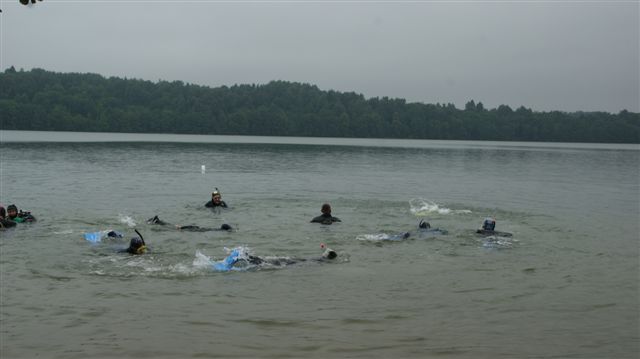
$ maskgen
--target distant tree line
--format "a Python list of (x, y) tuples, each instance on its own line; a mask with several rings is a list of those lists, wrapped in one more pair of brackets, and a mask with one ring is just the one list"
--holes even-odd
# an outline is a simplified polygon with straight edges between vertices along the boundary
[(56, 73), (39, 69), (17, 71), (12, 67), (0, 74), (0, 130), (81, 131), (240, 135), (256, 135), (427, 139), (640, 143), (640, 114), (624, 110), (616, 114), (604, 112), (535, 112), (524, 107), (513, 110), (504, 104), (494, 109), (486, 109), (481, 102), (468, 101), (464, 109), (458, 109), (452, 104), (407, 103), (404, 99), (376, 98), (365, 99), (363, 95), (350, 92), (323, 91), (310, 84), (275, 81), (262, 85), (238, 85), (212, 88), (175, 81), (152, 82), (134, 79), (108, 78), (96, 74)]

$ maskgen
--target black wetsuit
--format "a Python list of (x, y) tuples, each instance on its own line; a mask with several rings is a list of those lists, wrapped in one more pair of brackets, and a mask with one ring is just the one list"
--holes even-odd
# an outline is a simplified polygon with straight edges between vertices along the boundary
[(16, 222), (13, 221), (7, 218), (2, 218), (4, 219), (0, 219), (0, 229), (9, 228), (16, 226)]
[(233, 229), (230, 225), (226, 224), (222, 224), (221, 227), (217, 228), (213, 228), (201, 227), (195, 225), (179, 226), (179, 228), (178, 229), (187, 231), (198, 232), (217, 231), (226, 230), (224, 231), (229, 231)]
[(260, 265), (267, 264), (277, 266), (281, 266), (294, 264), (300, 261), (302, 261), (305, 259), (295, 259), (284, 257), (275, 257), (267, 259), (264, 259), (258, 256), (248, 255), (248, 259), (247, 262), (253, 265)]
[(209, 200), (205, 205), (205, 207), (210, 208), (220, 207), (223, 208), (228, 208), (227, 204), (223, 201), (220, 201), (220, 204), (216, 205), (217, 204), (214, 204), (212, 200)]
[[(194, 225), (176, 226), (177, 229), (182, 230), (196, 232), (216, 231), (221, 230), (229, 231), (234, 228), (228, 224), (223, 224), (218, 228), (211, 228), (201, 227)], [(154, 216), (146, 222), (150, 224), (167, 225), (172, 225), (158, 218), (158, 216)]]
[(321, 215), (316, 217), (311, 220), (311, 223), (318, 223), (330, 225), (334, 222), (341, 222), (340, 218), (334, 217), (331, 214), (325, 213)]
[(167, 225), (169, 225), (170, 224), (166, 222), (159, 219), (159, 218), (157, 215), (147, 220), (148, 225), (149, 224)]
[(302, 262), (310, 261), (323, 262), (335, 259), (337, 256), (337, 252), (330, 250), (321, 257), (313, 258), (300, 258), (278, 257), (274, 257), (264, 258), (252, 255), (248, 255), (248, 259), (240, 259), (239, 262), (245, 261), (249, 264), (257, 266), (265, 265), (280, 266), (285, 266), (294, 264)]
[(116, 252), (121, 253), (128, 253), (134, 255), (139, 255), (144, 254), (147, 250), (146, 244), (145, 244), (144, 240), (140, 237), (133, 237), (130, 241), (129, 247), (125, 249), (121, 249)]

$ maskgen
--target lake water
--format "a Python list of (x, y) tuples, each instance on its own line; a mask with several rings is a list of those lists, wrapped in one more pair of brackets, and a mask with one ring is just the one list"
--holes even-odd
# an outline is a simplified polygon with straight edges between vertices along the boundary
[[(435, 141), (62, 133), (2, 131), (0, 135), (0, 201), (32, 212), (39, 221), (0, 232), (0, 357), (5, 358), (55, 357), (60, 358), (143, 357), (156, 358), (260, 357), (283, 358), (637, 358), (639, 354), (640, 147), (636, 145)], [(281, 267), (251, 268), (245, 271), (214, 272), (210, 264), (225, 257), (229, 248), (241, 247), (256, 255), (301, 258), (319, 257), (321, 242), (338, 251), (338, 259), (327, 263), (308, 261)], [(115, 252), (127, 241), (107, 240), (93, 246), (82, 238), (85, 232), (113, 229), (132, 237), (134, 227), (142, 233), (151, 252), (139, 257)], [(235, 225), (237, 232), (185, 232), (145, 223), (155, 215), (168, 222), (204, 226)], [(498, 230), (514, 233), (510, 238), (481, 238), (474, 233), (486, 216), (495, 216)], [(329, 226), (308, 223), (328, 201), (342, 222)], [(217, 213), (202, 207), (217, 186), (231, 209)], [(448, 231), (448, 235), (428, 237), (415, 233), (420, 218)], [(406, 231), (414, 232), (407, 240), (388, 242), (383, 238)]]

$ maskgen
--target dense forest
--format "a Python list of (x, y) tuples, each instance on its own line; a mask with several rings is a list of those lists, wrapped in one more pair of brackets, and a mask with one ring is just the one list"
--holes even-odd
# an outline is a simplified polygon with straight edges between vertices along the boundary
[(640, 114), (624, 110), (616, 114), (604, 112), (538, 112), (522, 107), (515, 109), (502, 105), (494, 109), (486, 109), (481, 102), (469, 101), (463, 110), (451, 104), (408, 103), (404, 100), (384, 97), (366, 99), (363, 95), (350, 92), (323, 91), (310, 84), (275, 81), (262, 85), (238, 85), (212, 88), (175, 81), (152, 82), (134, 79), (108, 78), (95, 74), (57, 73), (39, 69), (17, 71), (12, 67), (0, 74), (0, 130), (19, 130), (129, 132), (234, 135), (261, 135), (339, 137), (429, 139), (537, 141), (640, 143)]

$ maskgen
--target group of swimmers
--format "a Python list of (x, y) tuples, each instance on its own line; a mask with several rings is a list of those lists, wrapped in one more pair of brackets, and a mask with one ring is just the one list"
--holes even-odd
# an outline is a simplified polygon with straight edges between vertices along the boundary
[[(342, 222), (339, 218), (332, 216), (331, 211), (331, 207), (327, 202), (321, 206), (321, 215), (316, 217), (311, 220), (311, 223), (319, 223), (329, 225), (335, 222)], [(476, 233), (489, 236), (494, 235), (507, 236), (511, 236), (511, 234), (506, 232), (499, 232), (495, 230), (496, 222), (494, 218), (489, 217), (485, 218), (481, 227), (476, 232)], [(431, 224), (423, 219), (418, 224), (418, 230), (434, 232), (437, 231), (442, 233), (446, 233), (446, 231), (436, 228), (431, 228)], [(404, 232), (401, 237), (407, 238), (410, 236), (410, 232)]]
[[(233, 228), (230, 224), (224, 223), (219, 227), (215, 228), (195, 226), (196, 225), (183, 225), (171, 224), (162, 220), (157, 215), (147, 220), (147, 224), (154, 224), (172, 226), (178, 230), (182, 230), (200, 232), (221, 230), (228, 231), (232, 231)], [(338, 218), (331, 215), (332, 210), (330, 204), (326, 203), (321, 206), (321, 214), (311, 220), (311, 223), (320, 223), (325, 225), (329, 225), (335, 222), (340, 222), (342, 221)], [(211, 196), (211, 200), (205, 203), (205, 207), (214, 209), (229, 208), (229, 206), (222, 199), (220, 191), (216, 187)]]
[(37, 219), (29, 212), (19, 210), (15, 204), (10, 204), (6, 209), (0, 205), (0, 229), (14, 227), (18, 224), (16, 223), (33, 222)]
[[(308, 260), (303, 259), (279, 258), (275, 257), (263, 258), (249, 254), (242, 256), (232, 254), (225, 260), (233, 265), (240, 263), (252, 265), (261, 265), (266, 263), (276, 265), (285, 265)], [(18, 223), (36, 221), (35, 217), (29, 212), (18, 211), (17, 207), (12, 204), (6, 209), (0, 205), (0, 229), (14, 227)], [(232, 226), (226, 223), (216, 228), (209, 228), (192, 225), (172, 225), (162, 220), (156, 215), (148, 220), (147, 223), (174, 227), (179, 230), (194, 231), (200, 232), (217, 230), (228, 231), (235, 230)], [(143, 237), (136, 229), (135, 231), (139, 236), (131, 238), (128, 247), (120, 252), (138, 255), (146, 253), (147, 247)], [(325, 225), (329, 225), (342, 220), (332, 215), (331, 205), (325, 202), (321, 208), (321, 214), (310, 221), (312, 223), (319, 223)], [(484, 220), (482, 226), (475, 232), (485, 236), (511, 236), (511, 233), (495, 231), (496, 222), (494, 218), (489, 217)], [(211, 200), (205, 203), (204, 207), (215, 209), (230, 208), (222, 199), (222, 195), (216, 187), (211, 196)], [(443, 234), (447, 232), (438, 228), (432, 228), (428, 222), (421, 220), (418, 226), (418, 231)], [(324, 251), (321, 257), (315, 260), (331, 260), (337, 258), (337, 253), (331, 249), (323, 247)], [(411, 236), (411, 232), (404, 232), (398, 235), (389, 237), (395, 239), (405, 239)], [(123, 238), (122, 234), (115, 231), (109, 231), (106, 237)]]
[[(323, 253), (320, 257), (308, 258), (274, 257), (261, 257), (247, 253), (242, 253), (237, 250), (232, 251), (225, 259), (213, 267), (217, 270), (228, 270), (232, 267), (255, 266), (263, 266), (267, 265), (276, 266), (283, 266), (308, 261), (319, 261), (332, 260), (338, 257), (338, 253), (322, 244)], [(171, 224), (162, 220), (156, 215), (147, 221), (148, 224), (153, 224), (173, 227), (179, 230), (193, 231), (200, 232), (221, 230), (224, 231), (232, 231), (235, 229), (231, 225), (224, 223), (220, 227), (214, 228), (203, 227), (192, 225), (181, 225)], [(136, 229), (138, 236), (131, 238), (128, 248), (118, 251), (124, 253), (128, 253), (134, 255), (140, 255), (147, 252), (147, 247), (143, 237)], [(331, 206), (326, 203), (321, 206), (321, 215), (312, 219), (311, 223), (319, 223), (327, 225), (337, 222), (341, 222), (340, 219), (331, 215)], [(229, 208), (226, 202), (222, 201), (222, 196), (217, 187), (211, 194), (211, 200), (205, 203), (204, 207), (215, 209)], [(124, 237), (118, 232), (114, 231), (109, 231), (106, 235), (107, 237), (120, 238)]]
[[(492, 236), (511, 237), (511, 233), (495, 231), (496, 221), (494, 218), (488, 217), (484, 219), (481, 227), (475, 233), (485, 236)], [(339, 218), (332, 215), (332, 209), (329, 203), (324, 203), (321, 208), (321, 215), (313, 218), (310, 223), (319, 223), (325, 225), (330, 225), (336, 222), (342, 222)], [(223, 200), (217, 187), (212, 193), (212, 197), (210, 201), (205, 204), (205, 207), (212, 208), (228, 208), (228, 206)], [(438, 228), (431, 228), (431, 224), (423, 219), (418, 223), (418, 230), (420, 233), (439, 234), (446, 234), (448, 231)], [(176, 229), (195, 231), (226, 230), (234, 230), (229, 224), (224, 224), (219, 228), (203, 228), (196, 226), (185, 226), (175, 225)], [(404, 232), (394, 236), (389, 236), (389, 239), (406, 239), (411, 236), (411, 232)], [(167, 225), (156, 216), (148, 221), (148, 223)]]

